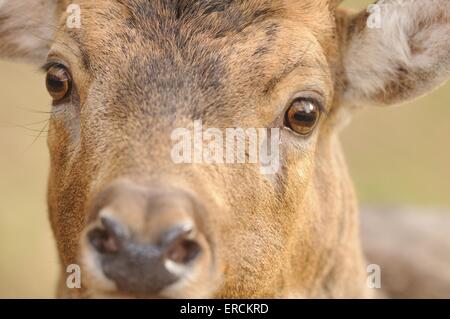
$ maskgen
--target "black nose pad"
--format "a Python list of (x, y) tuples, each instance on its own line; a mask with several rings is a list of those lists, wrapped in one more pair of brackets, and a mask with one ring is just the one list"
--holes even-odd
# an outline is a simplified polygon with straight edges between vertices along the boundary
[(201, 247), (195, 238), (195, 231), (191, 225), (175, 226), (163, 235), (158, 243), (145, 243), (134, 241), (123, 225), (107, 217), (101, 217), (101, 225), (88, 232), (88, 240), (97, 253), (105, 276), (114, 281), (120, 291), (131, 293), (154, 294), (180, 279), (183, 274), (175, 271), (166, 263), (169, 261), (180, 266), (187, 266), (201, 254)]

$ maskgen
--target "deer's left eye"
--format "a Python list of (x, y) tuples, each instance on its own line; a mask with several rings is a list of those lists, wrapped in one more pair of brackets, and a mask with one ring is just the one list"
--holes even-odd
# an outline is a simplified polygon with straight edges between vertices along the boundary
[(70, 75), (68, 70), (63, 66), (59, 65), (55, 65), (50, 67), (47, 72), (46, 81), (46, 86), (48, 91), (54, 102), (58, 102), (62, 100), (70, 94), (72, 83)]
[(310, 135), (318, 124), (321, 113), (321, 109), (319, 103), (313, 100), (309, 99), (297, 98), (299, 99), (294, 100), (287, 111), (285, 117), (285, 121), (284, 125), (289, 128), (296, 133), (305, 136)]

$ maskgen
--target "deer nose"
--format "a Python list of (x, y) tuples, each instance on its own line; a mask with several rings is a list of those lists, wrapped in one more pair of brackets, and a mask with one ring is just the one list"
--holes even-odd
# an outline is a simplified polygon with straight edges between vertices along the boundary
[(98, 212), (86, 234), (88, 244), (98, 266), (106, 278), (112, 281), (120, 292), (138, 295), (157, 295), (164, 289), (182, 279), (192, 272), (205, 247), (206, 243), (195, 221), (195, 206), (191, 198), (178, 192), (168, 192), (154, 191), (142, 188), (122, 186), (107, 190), (107, 195), (100, 195), (102, 205), (97, 205)]
[(179, 280), (182, 275), (175, 270), (177, 266), (182, 267), (187, 266), (198, 257), (201, 252), (200, 244), (194, 238), (194, 230), (190, 224), (174, 226), (163, 235), (158, 243), (143, 243), (127, 238), (124, 226), (109, 218), (103, 217), (101, 221), (101, 226), (93, 229), (87, 234), (90, 243), (98, 255), (102, 269), (106, 277), (114, 281), (120, 291), (128, 293), (147, 294), (156, 294), (161, 290)]

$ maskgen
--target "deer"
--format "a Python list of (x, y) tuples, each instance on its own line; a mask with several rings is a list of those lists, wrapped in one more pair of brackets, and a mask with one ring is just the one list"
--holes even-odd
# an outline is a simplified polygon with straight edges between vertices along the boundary
[[(42, 67), (46, 75), (46, 87), (52, 99), (48, 144), (51, 166), (48, 182), (48, 211), (61, 265), (57, 297), (66, 298), (371, 298), (378, 294), (367, 286), (367, 263), (361, 242), (358, 204), (338, 135), (354, 112), (364, 107), (397, 105), (422, 96), (443, 85), (450, 76), (450, 2), (446, 0), (378, 1), (379, 18), (366, 10), (358, 12), (340, 7), (339, 0), (46, 0), (5, 0), (0, 5), (0, 57), (31, 63)], [(230, 165), (176, 164), (171, 159), (171, 132), (177, 128), (190, 128), (195, 120), (201, 120), (205, 126), (220, 128), (278, 128), (280, 132), (280, 166), (276, 173), (265, 175), (254, 164)], [(66, 286), (67, 266), (78, 264), (82, 271), (82, 288), (70, 289)], [(74, 13), (79, 13), (79, 27), (70, 27), (68, 23)]]

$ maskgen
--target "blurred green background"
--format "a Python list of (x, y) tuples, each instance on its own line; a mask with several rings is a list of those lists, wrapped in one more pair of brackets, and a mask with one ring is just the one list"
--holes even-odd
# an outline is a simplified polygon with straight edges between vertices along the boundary
[[(45, 198), (49, 162), (46, 145), (46, 122), (50, 108), (50, 101), (44, 87), (44, 76), (33, 67), (0, 61), (0, 243), (0, 298), (21, 297), (53, 297), (58, 263), (55, 247), (47, 218)], [(362, 204), (433, 206), (450, 206), (450, 83), (436, 92), (411, 104), (389, 109), (367, 109), (355, 115), (353, 122), (343, 133), (343, 139), (351, 172)], [(363, 8), (369, 1), (346, 1), (347, 5)]]

